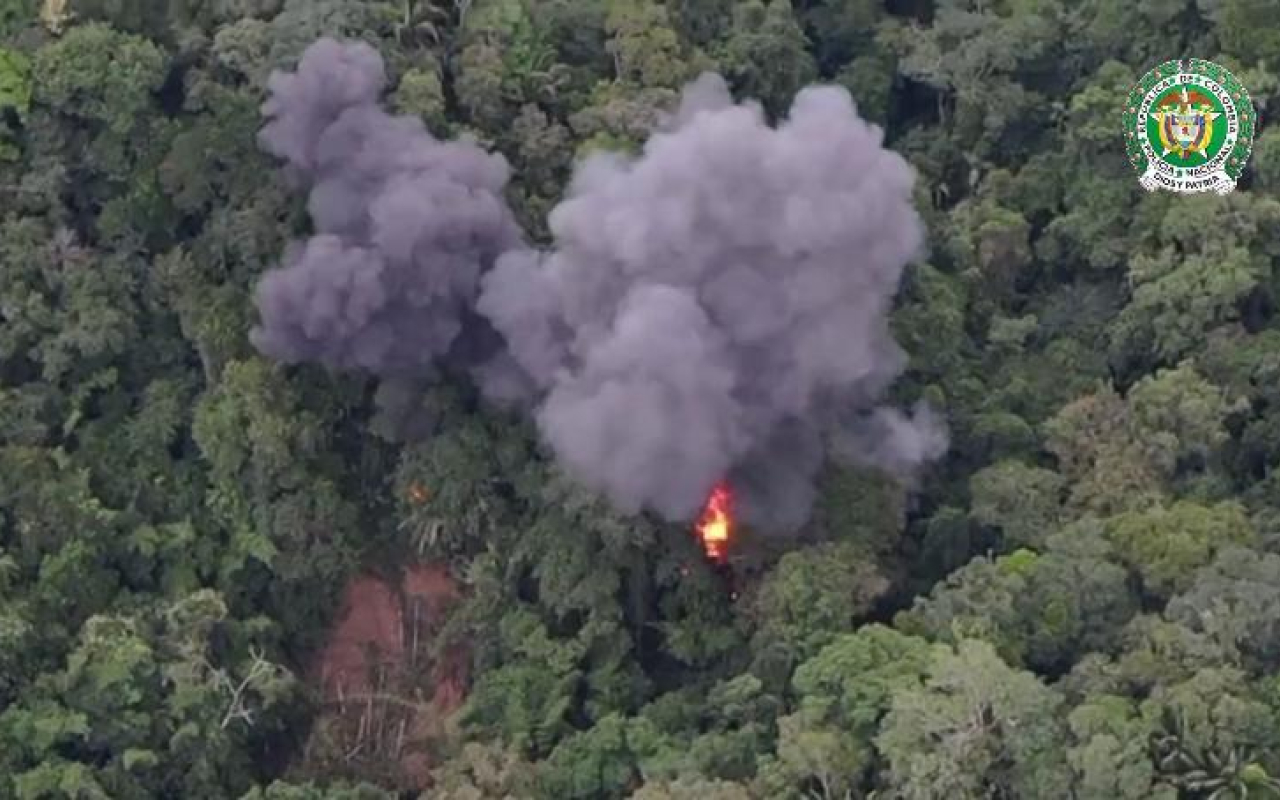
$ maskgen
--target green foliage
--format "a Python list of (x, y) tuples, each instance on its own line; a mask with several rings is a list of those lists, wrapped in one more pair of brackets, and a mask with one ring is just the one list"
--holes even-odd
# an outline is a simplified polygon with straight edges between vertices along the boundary
[(1166, 207), (1149, 222), (1158, 243), (1133, 257), (1128, 265), (1133, 297), (1112, 328), (1113, 349), (1128, 360), (1174, 362), (1204, 345), (1208, 331), (1239, 320), (1240, 302), (1268, 278), (1275, 232), (1280, 228), (1280, 205), (1273, 200), (1244, 194), (1237, 197), (1188, 197), (1188, 206)]
[(856, 545), (831, 543), (784, 555), (761, 585), (756, 601), (757, 637), (755, 648), (759, 651), (774, 648), (787, 652), (793, 659), (802, 660), (814, 654), (837, 635), (852, 630), (857, 618), (868, 611), (872, 602), (886, 590), (888, 583)]
[(478, 732), (508, 742), (519, 751), (535, 754), (546, 753), (553, 742), (567, 730), (565, 716), (571, 707), (572, 678), (558, 676), (555, 671), (529, 664), (520, 666), (508, 666), (486, 673), (473, 689), (465, 711), (464, 722)]
[(256, 787), (242, 796), (239, 800), (389, 800), (396, 795), (368, 784), (361, 783), (353, 786), (336, 783), (321, 787), (311, 782), (300, 784), (294, 784), (281, 781), (275, 781), (263, 788)]
[(963, 639), (954, 650), (939, 650), (932, 656), (924, 684), (896, 691), (876, 742), (888, 761), (888, 784), (904, 798), (925, 798), (944, 793), (950, 796), (978, 798), (992, 792), (1027, 798), (1061, 797), (1069, 784), (1063, 745), (1065, 734), (1058, 712), (1063, 699), (1031, 674), (1009, 668), (987, 644)]
[(1173, 599), (1166, 608), (1166, 617), (1192, 630), (1204, 633), (1226, 650), (1237, 651), (1243, 662), (1262, 674), (1268, 674), (1280, 661), (1280, 635), (1274, 610), (1280, 599), (1280, 587), (1272, 578), (1280, 568), (1280, 557), (1234, 547), (1221, 550), (1213, 562), (1200, 568), (1188, 590)]
[(1147, 743), (1143, 740), (1148, 728), (1137, 712), (1136, 704), (1122, 697), (1102, 695), (1083, 703), (1072, 711), (1068, 718), (1073, 744), (1068, 752), (1068, 757), (1079, 796), (1091, 800), (1110, 798), (1129, 800), (1148, 798), (1152, 800), (1173, 800), (1178, 796), (1173, 787), (1158, 782), (1158, 775), (1148, 756)]
[(1246, 64), (1263, 62), (1275, 65), (1280, 62), (1280, 35), (1268, 23), (1271, 18), (1269, 14), (1271, 9), (1266, 0), (1225, 0), (1214, 7), (1214, 20), (1217, 26), (1216, 33), (1224, 51)]
[(666, 6), (651, 0), (613, 0), (606, 4), (609, 10), (603, 24), (609, 39), (606, 49), (614, 63), (614, 79), (640, 87), (678, 88), (685, 80), (692, 78), (695, 65), (688, 62), (685, 44), (672, 26)]
[(1145, 591), (1158, 598), (1166, 599), (1189, 586), (1199, 565), (1209, 563), (1216, 552), (1229, 547), (1254, 543), (1256, 534), (1243, 509), (1236, 502), (1205, 506), (1182, 500), (1168, 506), (1158, 505), (1146, 510), (1126, 512), (1115, 517), (1106, 526), (1108, 539), (1114, 543), (1118, 555), (1141, 577)]
[(438, 134), (442, 134), (447, 123), (444, 90), (440, 77), (438, 68), (430, 69), (416, 68), (403, 75), (397, 87), (395, 101), (397, 112), (419, 117), (428, 123), (429, 128)]
[(113, 177), (122, 177), (129, 164), (123, 160), (128, 152), (143, 143), (127, 138), (146, 129), (153, 101), (152, 94), (163, 82), (165, 54), (150, 41), (116, 31), (102, 23), (74, 27), (62, 38), (40, 49), (33, 59), (34, 101), (52, 111), (76, 121), (89, 136), (89, 162)]
[(473, 798), (499, 798), (511, 800), (529, 796), (533, 789), (535, 772), (531, 764), (512, 752), (492, 745), (473, 743), (468, 743), (436, 772), (431, 796), (449, 800), (467, 800)]
[(790, 0), (772, 0), (767, 4), (759, 0), (748, 0), (737, 4), (733, 11), (733, 24), (718, 56), (718, 60), (726, 71), (726, 75), (743, 94), (760, 100), (774, 115), (781, 115), (789, 105), (793, 95), (816, 77), (816, 69), (807, 50), (807, 41), (792, 11)]
[(1254, 141), (1250, 162), (1250, 167), (1256, 177), (1257, 182), (1260, 189), (1274, 191), (1280, 186), (1280, 129), (1268, 128)]
[(14, 35), (36, 22), (39, 8), (39, 0), (0, 0), (0, 40)]
[(1267, 764), (1272, 763), (1277, 731), (1275, 719), (1236, 670), (1224, 669), (1206, 669), (1198, 672), (1185, 682), (1158, 693), (1144, 704), (1152, 729), (1149, 741), (1151, 758), (1164, 782), (1184, 792), (1202, 792), (1212, 796), (1243, 796), (1273, 793), (1280, 787), (1268, 773)]
[(670, 781), (646, 783), (636, 792), (630, 796), (632, 800), (749, 800), (752, 796), (746, 788), (740, 784), (721, 780), (710, 780), (699, 778), (686, 778)]
[(1042, 545), (1060, 520), (1062, 495), (1067, 482), (1055, 472), (1011, 461), (1002, 461), (975, 473), (969, 483), (973, 497), (972, 514), (977, 521), (1000, 528), (1011, 545)]
[(1244, 408), (1239, 402), (1231, 403), (1222, 389), (1206, 381), (1189, 362), (1172, 370), (1161, 370), (1142, 379), (1123, 399), (1109, 386), (1071, 402), (1046, 424), (1047, 447), (1058, 459), (1062, 473), (1074, 484), (1067, 506), (1104, 515), (1145, 508), (1157, 503), (1164, 493), (1184, 487), (1212, 474), (1219, 450), (1229, 438), (1223, 426), (1230, 412)]
[(797, 790), (815, 780), (836, 797), (862, 786), (876, 757), (872, 740), (896, 692), (921, 685), (930, 663), (931, 648), (924, 640), (903, 635), (878, 625), (868, 625), (851, 634), (843, 634), (797, 668), (792, 684), (797, 698), (796, 711), (780, 720), (776, 755), (762, 766), (762, 779), (776, 794)]
[[(412, 786), (446, 800), (598, 797), (649, 800), (848, 797), (1128, 800), (1272, 796), (1280, 770), (1280, 201), (1280, 130), (1261, 129), (1243, 188), (1227, 197), (1147, 195), (1128, 167), (1117, 127), (1128, 89), (1154, 63), (1196, 52), (1230, 66), (1264, 115), (1280, 101), (1280, 38), (1267, 0), (970, 2), (627, 0), (0, 0), (0, 798), (143, 797), (375, 800)], [(433, 385), (345, 378), (267, 363), (251, 347), (254, 284), (306, 227), (305, 208), (256, 143), (267, 80), (321, 34), (364, 39), (386, 56), (389, 108), (421, 119), (442, 140), (466, 134), (502, 153), (513, 169), (508, 199), (531, 240), (542, 241), (577, 160), (603, 150), (636, 154), (674, 106), (683, 83), (709, 69), (778, 119), (807, 84), (839, 83), (914, 168), (930, 258), (907, 269), (890, 324), (909, 361), (893, 402), (925, 399), (948, 419), (951, 453), (912, 484), (869, 470), (823, 465), (812, 522), (793, 540), (771, 540), (741, 528), (728, 565), (711, 567), (687, 527), (619, 514), (551, 468), (529, 423), (477, 402), (453, 375)], [(390, 573), (415, 560), (444, 563), (463, 589), (420, 651), (461, 669), (462, 708), (449, 720), (406, 722), (398, 785), (356, 755), (341, 775), (309, 761), (302, 733), (345, 705), (321, 693), (312, 669), (355, 570)]]
[(569, 738), (552, 754), (540, 776), (540, 795), (549, 798), (623, 798), (636, 779), (634, 756), (630, 748), (624, 722), (620, 717), (611, 716), (600, 720), (593, 728)]
[[(29, 112), (32, 94), (31, 68), (29, 59), (22, 53), (0, 47), (0, 116), (11, 113), (20, 125)], [(13, 141), (15, 133), (8, 125), (0, 126), (0, 160), (14, 160), (19, 153)]]
[(1128, 587), (1126, 571), (1109, 561), (1107, 547), (1087, 530), (1069, 528), (1049, 539), (1047, 552), (1041, 555), (1023, 549), (994, 560), (977, 559), (949, 576), (928, 598), (917, 598), (913, 608), (899, 616), (896, 624), (905, 631), (944, 641), (980, 639), (990, 643), (1012, 665), (1028, 664), (1041, 669), (1060, 669), (1077, 654), (1106, 649), (1117, 640), (1122, 626), (1137, 610), (1137, 600)]

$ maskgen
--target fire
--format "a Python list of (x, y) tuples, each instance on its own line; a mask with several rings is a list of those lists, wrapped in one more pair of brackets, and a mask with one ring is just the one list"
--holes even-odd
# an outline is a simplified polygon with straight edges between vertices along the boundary
[(726, 560), (728, 548), (732, 534), (733, 523), (731, 506), (732, 498), (731, 490), (726, 482), (722, 481), (713, 488), (705, 507), (695, 527), (695, 533), (700, 540), (707, 555), (711, 560), (722, 563)]

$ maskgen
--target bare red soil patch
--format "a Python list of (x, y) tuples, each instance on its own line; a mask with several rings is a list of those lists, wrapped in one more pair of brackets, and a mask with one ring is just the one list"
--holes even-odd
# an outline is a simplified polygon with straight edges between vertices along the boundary
[(402, 603), (393, 588), (381, 578), (365, 575), (353, 579), (346, 587), (338, 620), (318, 660), (318, 677), (322, 694), (326, 700), (339, 701), (345, 696), (371, 691), (378, 665), (384, 662), (398, 662), (403, 658), (404, 640)]
[(444, 720), (463, 702), (466, 657), (456, 653), (439, 661), (432, 657), (432, 645), (445, 609), (459, 598), (457, 586), (443, 567), (417, 564), (404, 570), (395, 580), (368, 574), (355, 577), (346, 587), (337, 620), (312, 669), (312, 679), (325, 706), (309, 744), (306, 760), (321, 770), (376, 778), (410, 789), (423, 789), (429, 782), (432, 745), (444, 734)]

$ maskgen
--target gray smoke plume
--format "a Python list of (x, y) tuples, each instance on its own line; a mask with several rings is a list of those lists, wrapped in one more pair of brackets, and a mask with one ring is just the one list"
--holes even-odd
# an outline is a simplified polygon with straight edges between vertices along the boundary
[(258, 137), (264, 150), (285, 160), (290, 177), (309, 188), (309, 209), (316, 235), (289, 248), (282, 267), (265, 275), (255, 295), (262, 323), (250, 336), (259, 351), (282, 362), (314, 362), (336, 369), (365, 371), (382, 376), (423, 376), (465, 343), (477, 320), (473, 312), (480, 276), (499, 254), (520, 244), (520, 232), (501, 195), (509, 177), (507, 161), (468, 142), (437, 142), (417, 118), (390, 116), (377, 105), (386, 80), (382, 59), (370, 45), (321, 39), (306, 49), (295, 72), (274, 72), (262, 113), (270, 120)]
[(264, 276), (255, 296), (262, 322), (251, 335), (259, 351), (278, 360), (363, 371), (385, 379), (380, 399), (403, 413), (414, 407), (411, 386), (442, 364), (469, 367), (489, 400), (532, 410), (545, 441), (569, 476), (607, 496), (622, 513), (650, 510), (676, 522), (693, 519), (716, 481), (729, 477), (745, 519), (773, 532), (795, 529), (810, 515), (816, 476), (827, 455), (909, 476), (947, 447), (944, 428), (927, 408), (909, 415), (877, 405), (906, 360), (888, 332), (887, 317), (903, 267), (922, 249), (923, 229), (910, 201), (914, 173), (903, 159), (883, 148), (881, 130), (861, 120), (844, 89), (814, 87), (798, 94), (788, 119), (773, 129), (756, 104), (735, 105), (722, 79), (708, 74), (686, 88), (680, 106), (637, 158), (602, 153), (580, 164), (565, 200), (550, 215), (554, 245), (544, 253), (527, 247), (502, 196), (510, 172), (505, 160), (468, 142), (440, 143), (416, 119), (387, 115), (377, 104), (386, 81), (382, 59), (366, 44), (321, 39), (306, 49), (296, 71), (273, 73), (260, 142), (308, 192), (315, 236), (290, 248), (281, 267)]
[(924, 230), (911, 202), (914, 173), (904, 159), (882, 147), (882, 130), (859, 119), (849, 94), (840, 88), (809, 88), (798, 94), (787, 120), (771, 128), (758, 104), (735, 104), (721, 78), (706, 74), (686, 89), (679, 110), (634, 159), (612, 154), (595, 155), (579, 166), (566, 198), (549, 217), (555, 245), (546, 253), (518, 250), (505, 254), (484, 278), (478, 308), (506, 338), (509, 350), (477, 373), (490, 397), (532, 403), (542, 435), (571, 477), (603, 493), (624, 513), (648, 508), (672, 520), (688, 520), (698, 512), (716, 480), (731, 477), (748, 521), (776, 530), (794, 529), (808, 519), (815, 477), (827, 453), (908, 476), (947, 447), (944, 427), (927, 408), (908, 415), (875, 406), (906, 361), (888, 330), (887, 317), (904, 266), (922, 251)]

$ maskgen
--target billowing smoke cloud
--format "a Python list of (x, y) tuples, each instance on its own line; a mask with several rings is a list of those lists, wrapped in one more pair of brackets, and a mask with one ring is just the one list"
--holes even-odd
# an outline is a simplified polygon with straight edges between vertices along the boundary
[(309, 188), (309, 209), (316, 235), (291, 247), (281, 268), (265, 275), (256, 296), (262, 322), (252, 333), (253, 343), (265, 354), (285, 362), (313, 362), (337, 369), (365, 370), (383, 376), (424, 376), (463, 341), (474, 321), (473, 306), (481, 274), (501, 252), (519, 245), (520, 233), (501, 195), (510, 175), (506, 161), (467, 142), (442, 143), (432, 137), (418, 118), (388, 116), (377, 104), (386, 81), (381, 56), (367, 44), (321, 39), (306, 50), (295, 73), (273, 73), (263, 113), (270, 120), (258, 137), (264, 150), (285, 160), (291, 177)]
[(907, 474), (946, 449), (944, 428), (926, 408), (909, 417), (874, 404), (904, 367), (904, 355), (888, 333), (887, 317), (904, 266), (922, 250), (924, 233), (911, 201), (914, 172), (901, 157), (882, 147), (882, 132), (859, 118), (847, 91), (813, 87), (798, 94), (787, 120), (773, 128), (756, 104), (736, 105), (720, 77), (705, 75), (689, 87), (667, 130), (653, 136), (637, 159), (601, 154), (582, 163), (565, 199), (549, 218), (555, 246), (546, 253), (518, 252), (505, 255), (484, 279), (479, 308), (510, 342), (509, 362), (491, 367), (481, 376), (506, 388), (517, 384), (508, 373), (513, 363), (533, 387), (538, 425), (567, 472), (629, 511), (648, 508), (674, 520), (694, 516), (716, 480), (731, 474), (749, 518), (772, 528), (794, 528), (806, 519), (813, 500), (813, 481), (826, 452)]
[[(507, 162), (468, 143), (438, 143), (416, 119), (389, 116), (376, 106), (385, 82), (381, 58), (368, 46), (321, 40), (307, 49), (296, 72), (274, 74), (261, 143), (308, 186), (316, 236), (288, 253), (283, 267), (265, 276), (256, 295), (262, 319), (253, 341), (268, 356), (397, 378), (421, 375), (459, 351), (490, 400), (528, 408), (563, 469), (625, 512), (649, 510), (680, 522), (694, 518), (715, 481), (730, 476), (746, 519), (779, 532), (803, 524), (812, 506), (815, 476), (828, 454), (908, 476), (947, 447), (942, 425), (926, 408), (910, 416), (876, 405), (906, 361), (888, 332), (887, 317), (903, 268), (922, 249), (923, 229), (911, 203), (913, 172), (902, 158), (883, 148), (880, 130), (862, 121), (842, 88), (812, 88), (798, 94), (788, 119), (773, 128), (755, 104), (735, 105), (722, 79), (708, 74), (687, 88), (679, 108), (636, 159), (604, 153), (585, 160), (549, 222), (555, 241), (545, 252), (526, 248), (501, 195), (508, 176)], [(468, 346), (478, 330), (498, 339), (497, 355)]]

